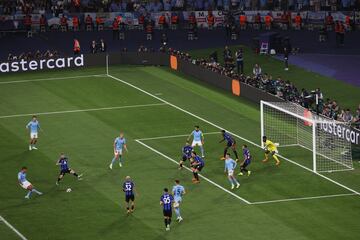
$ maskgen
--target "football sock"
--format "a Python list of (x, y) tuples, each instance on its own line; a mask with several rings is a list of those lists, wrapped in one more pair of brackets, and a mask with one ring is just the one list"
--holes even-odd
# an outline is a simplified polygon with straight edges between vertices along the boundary
[(165, 219), (164, 220), (165, 227), (167, 227), (168, 223), (168, 221), (169, 220)]
[(135, 206), (133, 205), (132, 204), (131, 209), (134, 210)]
[(195, 172), (194, 175), (197, 181), (198, 180), (199, 182), (199, 177), (197, 172)]
[(239, 183), (234, 177), (233, 180), (235, 184), (239, 184)]
[(123, 161), (123, 159), (121, 155), (119, 155), (119, 162), (122, 163)]
[(184, 164), (180, 163), (180, 167), (183, 167), (183, 165)]
[(268, 158), (268, 154), (265, 154), (265, 159), (267, 162)]
[(238, 159), (238, 154), (236, 150), (233, 150), (234, 154), (236, 159)]
[(116, 159), (116, 158), (115, 156), (112, 160), (111, 164), (113, 165), (115, 163)]
[(203, 146), (200, 146), (200, 148), (202, 156), (204, 156), (204, 150)]
[(275, 162), (280, 162), (277, 156), (275, 155), (273, 155), (273, 158), (277, 161)]
[(30, 197), (32, 193), (32, 191), (28, 191), (27, 195), (26, 196), (26, 197)]
[(77, 177), (78, 177), (78, 174), (77, 173), (73, 173), (74, 176)]
[(224, 153), (223, 157), (225, 158), (227, 153), (228, 148), (226, 148), (224, 149)]
[(180, 209), (179, 208), (175, 208), (175, 213), (178, 218), (180, 215)]
[(58, 178), (57, 182), (60, 182), (61, 180), (61, 178)]
[(171, 218), (168, 219), (168, 223), (170, 226), (171, 222)]
[(32, 189), (32, 192), (34, 192), (38, 194), (40, 194), (42, 193), (35, 189)]

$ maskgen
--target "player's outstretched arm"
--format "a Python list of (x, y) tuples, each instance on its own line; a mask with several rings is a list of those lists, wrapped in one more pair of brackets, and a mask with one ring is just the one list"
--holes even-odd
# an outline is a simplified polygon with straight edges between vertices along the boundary
[(127, 153), (128, 151), (128, 149), (126, 144), (124, 144), (124, 148), (126, 151)]

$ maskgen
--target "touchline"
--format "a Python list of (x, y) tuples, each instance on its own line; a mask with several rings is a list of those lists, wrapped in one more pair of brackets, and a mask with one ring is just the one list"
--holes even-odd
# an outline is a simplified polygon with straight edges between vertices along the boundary
[(12, 72), (16, 72), (33, 71), (45, 69), (57, 69), (75, 67), (80, 67), (84, 66), (84, 57), (82, 54), (76, 57), (67, 57), (52, 59), (48, 59), (34, 60), (28, 61), (23, 59), (19, 61), (9, 62), (4, 62), (0, 64), (0, 72), (5, 73)]

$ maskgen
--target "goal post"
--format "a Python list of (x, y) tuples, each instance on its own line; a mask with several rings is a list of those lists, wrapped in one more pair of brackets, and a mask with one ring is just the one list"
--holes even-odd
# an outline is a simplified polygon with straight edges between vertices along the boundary
[[(289, 102), (271, 102), (261, 101), (260, 105), (261, 119), (261, 137), (266, 136), (273, 142), (279, 143), (279, 147), (284, 147), (297, 146), (311, 152), (312, 161), (305, 164), (315, 172), (329, 172), (336, 171), (353, 170), (353, 166), (351, 148), (351, 143), (335, 134), (340, 129), (347, 129), (350, 127), (345, 123), (316, 116), (309, 110), (297, 104)], [(304, 154), (308, 159), (310, 155)], [(261, 140), (262, 147), (264, 145)]]

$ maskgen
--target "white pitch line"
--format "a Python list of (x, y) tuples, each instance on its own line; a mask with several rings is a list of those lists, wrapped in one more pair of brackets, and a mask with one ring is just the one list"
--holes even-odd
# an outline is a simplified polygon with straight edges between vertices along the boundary
[(14, 232), (23, 240), (29, 240), (22, 234), (13, 226), (4, 218), (0, 215), (0, 221), (4, 222), (5, 224), (6, 225)]
[(4, 116), (0, 116), (0, 119), (10, 118), (27, 116), (40, 115), (49, 115), (60, 114), (71, 113), (88, 112), (97, 111), (112, 110), (121, 109), (132, 108), (149, 107), (167, 105), (164, 103), (156, 103), (152, 104), (148, 104), (132, 105), (117, 106), (113, 107), (93, 108), (86, 109), (70, 110), (60, 111), (48, 112), (30, 113), (22, 114), (8, 115)]
[[(250, 202), (234, 193), (228, 190), (201, 174), (198, 175), (206, 181), (220, 189), (228, 193), (238, 199), (247, 204), (251, 204)], [(153, 148), (148, 145), (144, 143), (139, 140), (134, 140), (145, 147), (158, 154), (172, 162), (178, 165), (178, 162), (170, 157)], [(184, 167), (185, 169), (191, 172), (193, 171), (189, 168), (185, 166)]]
[[(184, 109), (165, 100), (148, 92), (143, 89), (136, 86), (130, 83), (113, 76), (108, 74), (108, 77), (112, 78), (112, 79), (122, 83), (140, 91), (170, 106), (196, 118), (202, 121), (219, 129), (221, 129), (225, 130), (234, 136), (260, 148), (261, 148), (261, 146), (255, 143), (228, 130), (224, 128), (199, 116)], [(358, 195), (360, 195), (360, 193), (334, 180), (319, 173), (312, 171), (312, 169), (308, 168), (285, 157), (281, 155), (277, 155), (287, 161), (312, 173), (316, 174), (316, 175), (325, 179), (345, 189)]]
[(24, 83), (31, 82), (48, 81), (60, 80), (73, 79), (79, 78), (96, 77), (105, 77), (108, 75), (104, 74), (99, 74), (101, 75), (86, 75), (78, 76), (60, 77), (49, 78), (37, 79), (19, 80), (15, 81), (11, 81), (1, 82), (0, 80), (0, 84), (7, 84)]
[[(180, 135), (171, 135), (167, 136), (151, 137), (147, 138), (135, 139), (138, 140), (142, 141), (151, 140), (163, 139), (172, 138), (183, 137), (187, 137), (191, 134), (184, 134)], [(206, 132), (208, 133), (203, 133), (203, 135), (207, 135), (220, 134), (220, 132)]]
[(336, 197), (351, 196), (358, 195), (355, 193), (346, 193), (348, 194), (343, 194), (325, 195), (321, 196), (305, 197), (295, 198), (283, 199), (275, 200), (263, 201), (251, 202), (252, 205), (256, 205), (274, 203), (286, 202), (295, 201), (308, 200), (317, 199), (332, 198)]

